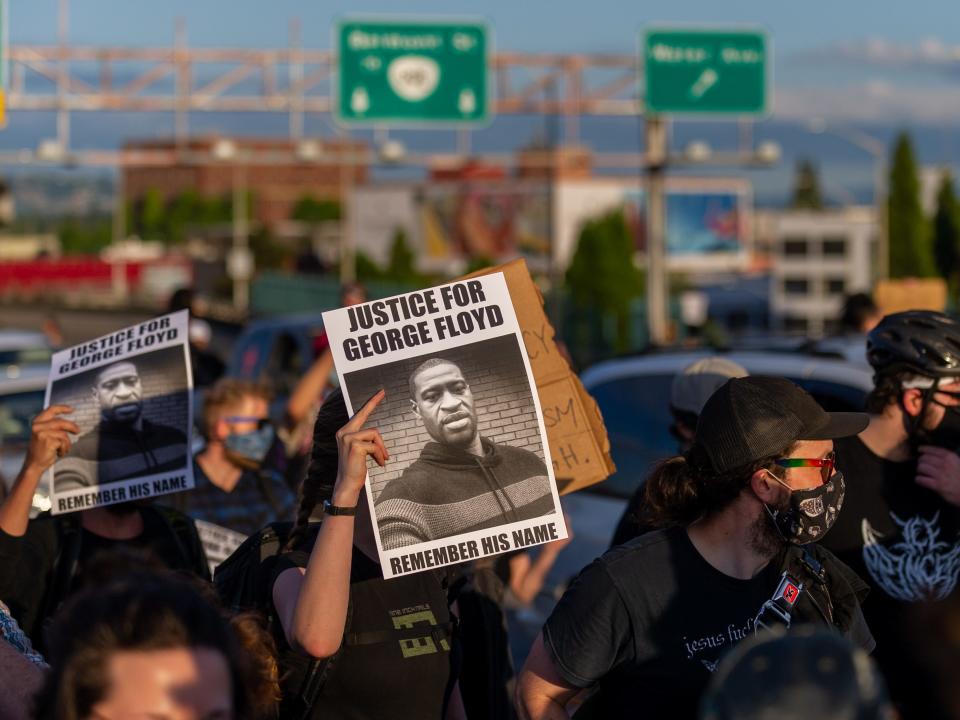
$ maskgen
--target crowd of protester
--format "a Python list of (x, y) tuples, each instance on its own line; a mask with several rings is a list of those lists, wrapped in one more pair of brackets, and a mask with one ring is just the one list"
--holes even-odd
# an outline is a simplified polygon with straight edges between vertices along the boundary
[[(190, 324), (192, 372), (207, 387), (197, 415), (202, 444), (193, 456), (195, 488), (184, 492), (57, 515), (29, 516), (40, 478), (68, 452), (79, 430), (68, 406), (52, 405), (36, 416), (24, 465), (0, 507), (0, 718), (227, 720), (398, 718), (701, 718), (705, 720), (806, 717), (868, 720), (960, 718), (960, 698), (952, 680), (960, 666), (960, 513), (960, 323), (941, 313), (916, 311), (878, 318), (875, 306), (859, 301), (849, 307), (848, 331), (866, 334), (865, 351), (876, 376), (865, 413), (826, 413), (806, 391), (782, 378), (753, 376), (724, 358), (708, 358), (678, 372), (669, 397), (678, 454), (656, 465), (631, 499), (608, 552), (580, 571), (556, 604), (521, 669), (509, 654), (507, 614), (532, 603), (567, 540), (465, 564), (383, 579), (364, 483), (369, 463), (387, 465), (391, 454), (369, 418), (385, 395), (380, 391), (351, 417), (337, 383), (326, 338), (317, 338), (315, 359), (278, 418), (270, 419), (270, 386), (226, 378), (211, 355), (209, 325)], [(212, 577), (196, 523), (212, 523), (247, 538)], [(171, 309), (196, 307), (187, 292), (172, 299)], [(343, 304), (364, 302), (362, 288), (350, 286)]]

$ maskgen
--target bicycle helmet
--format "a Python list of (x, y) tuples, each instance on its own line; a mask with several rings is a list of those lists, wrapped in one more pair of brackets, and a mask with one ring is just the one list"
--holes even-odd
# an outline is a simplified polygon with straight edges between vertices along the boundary
[(948, 315), (939, 312), (914, 310), (887, 315), (880, 322), (867, 336), (867, 359), (878, 375), (905, 370), (913, 371), (920, 375), (933, 378), (960, 376), (960, 323)]

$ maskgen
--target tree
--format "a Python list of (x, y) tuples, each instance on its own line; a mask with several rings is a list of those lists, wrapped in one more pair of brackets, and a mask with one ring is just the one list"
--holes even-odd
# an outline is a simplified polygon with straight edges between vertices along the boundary
[(918, 176), (914, 152), (908, 135), (903, 131), (896, 140), (891, 166), (888, 203), (888, 232), (890, 273), (894, 277), (926, 277), (934, 274), (933, 256), (927, 223), (921, 207)]
[(953, 178), (949, 171), (944, 171), (937, 197), (937, 206), (933, 221), (933, 252), (937, 270), (942, 277), (950, 283), (955, 279), (960, 261), (960, 212), (954, 190)]
[(566, 282), (574, 305), (581, 309), (591, 309), (599, 313), (601, 319), (611, 317), (616, 327), (615, 348), (617, 352), (626, 352), (630, 346), (630, 303), (643, 292), (642, 275), (633, 263), (633, 240), (622, 211), (618, 209), (586, 223), (581, 231), (575, 253), (566, 274)]
[(384, 279), (401, 284), (415, 286), (420, 284), (421, 278), (415, 267), (415, 254), (408, 244), (406, 232), (401, 228), (397, 228), (394, 232), (387, 266), (383, 274)]
[(294, 206), (291, 212), (291, 219), (301, 222), (312, 224), (328, 221), (335, 221), (341, 219), (341, 207), (339, 201), (330, 199), (319, 200), (313, 196), (308, 194), (301, 197)]
[(823, 201), (819, 181), (817, 168), (809, 158), (803, 158), (798, 161), (795, 173), (791, 207), (794, 209), (823, 210)]
[(165, 233), (165, 221), (166, 209), (163, 196), (158, 189), (150, 188), (144, 195), (140, 209), (139, 228), (142, 238), (146, 240), (162, 240)]

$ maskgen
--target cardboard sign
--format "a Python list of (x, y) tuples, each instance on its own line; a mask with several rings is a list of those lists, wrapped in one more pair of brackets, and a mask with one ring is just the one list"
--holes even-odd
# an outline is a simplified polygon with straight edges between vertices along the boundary
[(599, 409), (595, 401), (586, 391), (555, 342), (553, 328), (545, 314), (543, 298), (531, 277), (524, 260), (520, 259), (497, 267), (484, 269), (465, 278), (480, 277), (491, 273), (502, 272), (507, 282), (537, 387), (543, 411), (556, 480), (561, 496), (603, 481), (616, 470), (610, 453), (610, 445)]
[(945, 308), (947, 297), (947, 289), (945, 281), (940, 278), (905, 278), (907, 279), (881, 281), (877, 283), (875, 295), (877, 304), (883, 315), (910, 310), (930, 310), (942, 312)]

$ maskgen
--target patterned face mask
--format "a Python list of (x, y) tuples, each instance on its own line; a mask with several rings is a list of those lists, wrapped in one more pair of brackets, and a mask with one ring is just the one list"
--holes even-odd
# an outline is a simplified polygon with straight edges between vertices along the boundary
[(255, 469), (259, 468), (271, 447), (275, 436), (273, 426), (265, 423), (264, 426), (254, 432), (242, 434), (229, 434), (224, 441), (224, 445), (238, 465)]
[[(845, 489), (845, 483), (842, 473), (836, 472), (828, 482), (817, 487), (804, 490), (791, 490), (789, 505), (785, 510), (778, 510), (765, 506), (780, 536), (787, 542), (797, 545), (803, 545), (820, 540), (834, 524), (843, 504)], [(777, 482), (789, 488), (783, 481), (771, 474)]]

